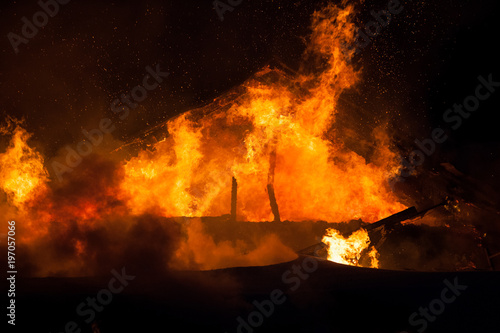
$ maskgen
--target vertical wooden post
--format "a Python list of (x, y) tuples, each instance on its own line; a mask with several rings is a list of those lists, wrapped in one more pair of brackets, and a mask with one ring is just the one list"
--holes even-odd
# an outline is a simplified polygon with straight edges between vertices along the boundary
[(236, 222), (236, 217), (237, 199), (237, 182), (235, 178), (233, 176), (232, 179), (231, 198), (231, 221)]
[(270, 201), (271, 209), (274, 216), (274, 222), (280, 222), (280, 216), (278, 207), (275, 195), (273, 184), (268, 184), (267, 187), (269, 197)]
[(274, 216), (274, 222), (280, 222), (280, 216), (278, 206), (276, 199), (274, 188), (274, 179), (276, 163), (276, 146), (277, 142), (274, 141), (271, 148), (270, 157), (270, 162), (268, 176), (268, 180), (267, 189), (270, 202), (271, 210)]

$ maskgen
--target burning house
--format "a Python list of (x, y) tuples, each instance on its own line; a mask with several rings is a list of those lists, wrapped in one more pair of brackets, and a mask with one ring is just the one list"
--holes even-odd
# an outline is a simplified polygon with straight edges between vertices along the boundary
[[(0, 217), (5, 221), (15, 221), (15, 254), (10, 255), (6, 265), (14, 261), (22, 276), (17, 286), (19, 327), (80, 332), (144, 331), (158, 327), (182, 327), (188, 331), (291, 332), (436, 331), (499, 327), (493, 318), (499, 307), (498, 269), (500, 265), (498, 192), (495, 188), (460, 171), (453, 163), (443, 161), (430, 168), (415, 169), (404, 163), (401, 134), (388, 119), (358, 126), (354, 117), (368, 113), (367, 106), (350, 97), (364, 79), (362, 65), (356, 60), (361, 50), (345, 45), (357, 45), (356, 5), (325, 3), (314, 11), (299, 65), (294, 67), (274, 58), (242, 82), (198, 107), (187, 110), (120, 141), (104, 131), (99, 140), (113, 142), (87, 154), (61, 177), (48, 168), (49, 163), (68, 163), (68, 154), (47, 158), (24, 121), (8, 116), (0, 131), (5, 139), (0, 149)], [(472, 307), (469, 320), (452, 320)], [(410, 153), (413, 162), (418, 154)]]

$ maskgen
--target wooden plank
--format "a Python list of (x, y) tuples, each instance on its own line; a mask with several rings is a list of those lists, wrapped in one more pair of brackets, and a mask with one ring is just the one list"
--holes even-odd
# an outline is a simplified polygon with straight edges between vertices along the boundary
[(237, 182), (235, 178), (233, 176), (232, 179), (231, 198), (231, 221), (236, 222), (236, 217), (237, 199)]
[(414, 217), (418, 215), (419, 213), (416, 208), (413, 206), (411, 207), (406, 209), (402, 211), (385, 218), (376, 222), (370, 224), (365, 227), (363, 227), (367, 230), (371, 230), (375, 229), (384, 225), (389, 226), (399, 223), (403, 221)]

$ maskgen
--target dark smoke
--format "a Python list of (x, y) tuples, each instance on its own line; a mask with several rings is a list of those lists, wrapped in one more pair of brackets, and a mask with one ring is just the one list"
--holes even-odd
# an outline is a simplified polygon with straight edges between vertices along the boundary
[[(180, 230), (175, 221), (149, 213), (138, 216), (130, 216), (123, 200), (118, 199), (120, 190), (118, 186), (123, 173), (120, 165), (95, 153), (83, 161), (79, 171), (69, 174), (67, 179), (61, 184), (54, 182), (45, 195), (32, 205), (31, 215), (34, 220), (45, 211), (51, 211), (52, 217), (47, 226), (48, 230), (46, 235), (30, 244), (27, 248), (20, 248), (23, 253), (23, 273), (29, 275), (48, 275), (52, 276), (63, 275), (80, 276), (108, 274), (111, 269), (125, 266), (131, 271), (152, 274), (162, 274), (166, 272), (168, 263), (179, 242)], [(91, 218), (81, 219), (87, 207), (94, 207)], [(77, 244), (84, 250), (79, 252)]]

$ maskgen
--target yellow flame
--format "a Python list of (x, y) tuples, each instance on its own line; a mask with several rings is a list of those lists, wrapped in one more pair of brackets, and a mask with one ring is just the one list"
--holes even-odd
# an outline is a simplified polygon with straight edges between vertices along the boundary
[[(322, 240), (328, 247), (328, 260), (343, 264), (357, 266), (361, 266), (360, 261), (363, 251), (368, 250), (370, 246), (370, 239), (368, 233), (365, 229), (359, 229), (346, 238), (341, 235), (338, 231), (332, 228), (328, 228)], [(368, 257), (370, 258), (370, 265), (367, 267), (379, 268), (378, 255), (377, 250), (372, 246), (368, 253)]]
[[(7, 195), (10, 202), (19, 209), (23, 209), (23, 204), (34, 196), (40, 188), (45, 187), (48, 177), (48, 173), (44, 167), (43, 158), (39, 153), (28, 145), (27, 142), (31, 135), (24, 129), (18, 125), (16, 125), (12, 134), (12, 137), (6, 151), (0, 155), (0, 187)], [(3, 127), (0, 132), (5, 133), (10, 133), (9, 128), (13, 127), (12, 124), (8, 127)]]

